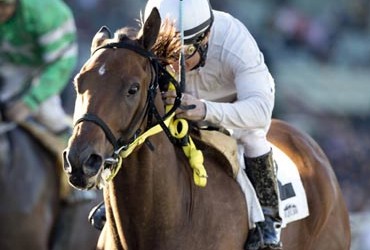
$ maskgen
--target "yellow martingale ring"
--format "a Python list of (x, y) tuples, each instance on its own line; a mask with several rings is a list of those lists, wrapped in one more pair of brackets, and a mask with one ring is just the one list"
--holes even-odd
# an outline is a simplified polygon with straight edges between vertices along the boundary
[(174, 119), (169, 125), (169, 129), (171, 133), (175, 138), (180, 139), (185, 137), (188, 133), (189, 127), (188, 122), (184, 119)]

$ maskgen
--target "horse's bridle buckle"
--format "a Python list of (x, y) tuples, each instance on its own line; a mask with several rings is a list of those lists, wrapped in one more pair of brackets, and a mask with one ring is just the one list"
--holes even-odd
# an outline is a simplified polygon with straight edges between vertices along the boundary
[(112, 167), (115, 167), (118, 163), (119, 159), (118, 161), (118, 158), (112, 157), (110, 157), (104, 160), (104, 169), (112, 169)]

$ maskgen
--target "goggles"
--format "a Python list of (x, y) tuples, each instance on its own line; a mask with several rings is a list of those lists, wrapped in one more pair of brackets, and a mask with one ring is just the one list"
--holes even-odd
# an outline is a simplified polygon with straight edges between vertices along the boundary
[(185, 59), (189, 59), (190, 58), (198, 51), (200, 43), (198, 43), (194, 44), (184, 45), (184, 55)]
[(206, 45), (202, 44), (204, 39), (205, 39), (209, 32), (209, 30), (210, 26), (204, 33), (197, 37), (195, 41), (193, 43), (187, 44), (184, 45), (184, 53), (185, 59), (188, 59), (191, 58), (198, 50), (201, 54), (202, 57), (203, 48), (208, 45)]

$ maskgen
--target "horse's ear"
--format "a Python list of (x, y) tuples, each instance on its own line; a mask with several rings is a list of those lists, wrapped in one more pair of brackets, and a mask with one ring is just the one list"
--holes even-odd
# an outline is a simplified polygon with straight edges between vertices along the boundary
[(92, 41), (91, 48), (91, 55), (105, 40), (111, 38), (111, 32), (108, 27), (104, 26), (102, 26), (98, 32), (95, 35)]
[(161, 23), (161, 18), (159, 12), (157, 8), (153, 8), (150, 15), (149, 16), (145, 22), (143, 29), (141, 31), (141, 35), (139, 39), (139, 40), (145, 49), (150, 50), (156, 41), (160, 29)]

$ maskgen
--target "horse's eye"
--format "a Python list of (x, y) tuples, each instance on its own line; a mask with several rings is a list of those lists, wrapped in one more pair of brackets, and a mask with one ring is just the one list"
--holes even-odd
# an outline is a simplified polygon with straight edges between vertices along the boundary
[(128, 94), (132, 95), (137, 93), (139, 89), (140, 88), (138, 83), (136, 83), (132, 85), (128, 91)]

